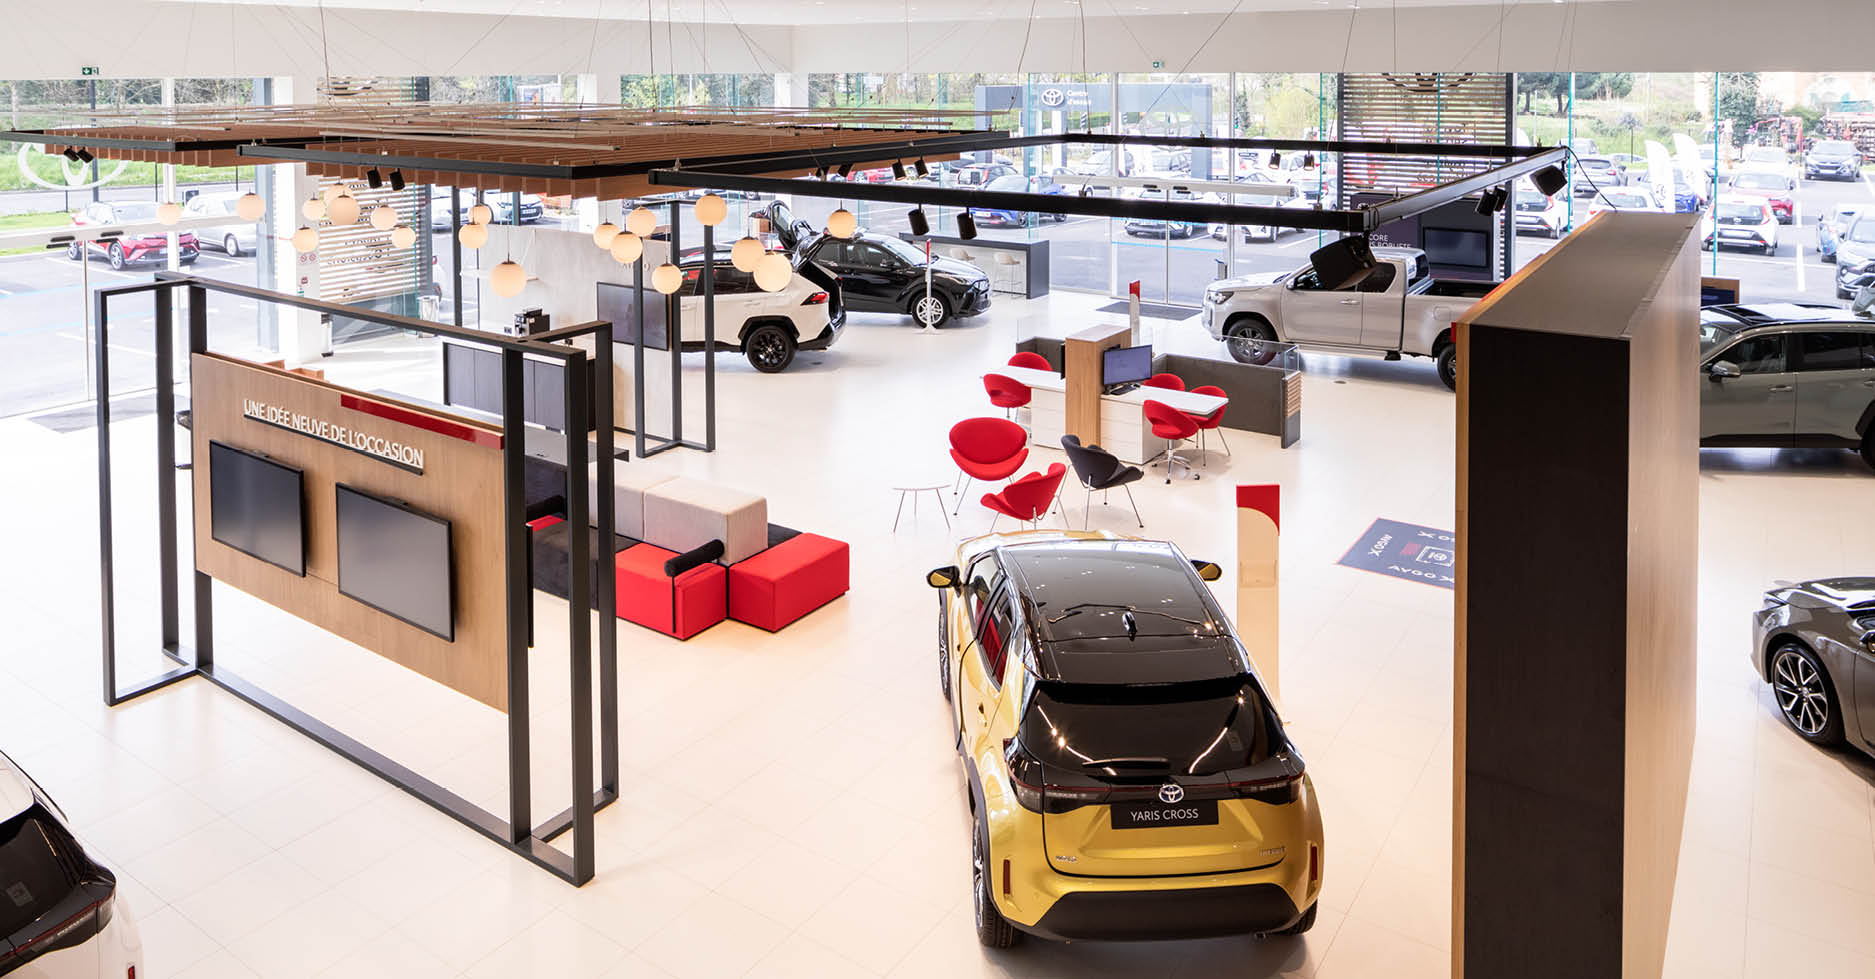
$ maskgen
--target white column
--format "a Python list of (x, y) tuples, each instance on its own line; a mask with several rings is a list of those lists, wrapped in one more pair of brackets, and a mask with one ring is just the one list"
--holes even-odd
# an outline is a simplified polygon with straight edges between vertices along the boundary
[[(275, 250), (275, 282), (262, 284), (282, 293), (313, 298), (320, 298), (318, 250), (301, 254), (292, 247), (291, 236), (299, 228), (310, 224), (300, 212), (301, 204), (318, 193), (319, 181), (308, 174), (303, 164), (279, 165), (269, 206), (273, 208), (279, 233), (269, 245)], [(319, 360), (330, 344), (329, 330), (318, 313), (297, 309), (282, 309), (279, 319), (279, 352), (288, 368)], [(309, 76), (277, 77), (273, 85), (277, 104), (309, 103), (317, 99), (317, 80)]]

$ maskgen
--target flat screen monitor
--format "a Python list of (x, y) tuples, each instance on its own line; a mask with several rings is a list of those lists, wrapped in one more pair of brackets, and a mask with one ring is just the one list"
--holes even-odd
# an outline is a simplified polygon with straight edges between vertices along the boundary
[[(637, 322), (637, 290), (633, 285), (601, 282), (597, 284), (597, 319), (611, 322), (614, 327), (614, 343), (636, 343), (638, 335)], [(647, 349), (666, 350), (669, 344), (666, 297), (648, 288), (644, 289), (644, 344)]]
[(1488, 233), (1483, 231), (1439, 228), (1426, 228), (1423, 233), (1424, 247), (1429, 263), (1435, 265), (1486, 268), (1490, 266)]
[(210, 515), (212, 539), (300, 576), (305, 575), (305, 517), (302, 470), (277, 462), (258, 454), (213, 441), (209, 442)]
[(338, 483), (336, 499), (338, 586), (341, 593), (412, 625), (453, 642), (453, 572), (450, 522), (400, 503)]
[(1150, 344), (1132, 347), (1114, 347), (1103, 350), (1102, 375), (1102, 385), (1107, 386), (1142, 382), (1152, 376), (1152, 349)]

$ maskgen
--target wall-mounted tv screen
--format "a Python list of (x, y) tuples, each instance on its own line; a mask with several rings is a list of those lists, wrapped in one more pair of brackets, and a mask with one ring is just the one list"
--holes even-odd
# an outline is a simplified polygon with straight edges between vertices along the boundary
[(1485, 268), (1490, 266), (1489, 234), (1485, 231), (1435, 228), (1426, 228), (1423, 233), (1424, 249), (1430, 264), (1434, 265)]
[(451, 558), (451, 522), (343, 484), (338, 484), (336, 501), (338, 588), (343, 594), (453, 642), (453, 566)]
[(212, 539), (300, 576), (305, 575), (305, 516), (302, 470), (273, 461), (265, 456), (213, 441), (209, 445), (210, 515)]
[[(614, 327), (614, 343), (635, 343), (637, 339), (637, 290), (633, 285), (601, 282), (597, 284), (597, 319), (611, 322)], [(645, 315), (644, 344), (647, 349), (666, 350), (669, 345), (666, 297), (647, 288), (644, 294), (644, 311)]]

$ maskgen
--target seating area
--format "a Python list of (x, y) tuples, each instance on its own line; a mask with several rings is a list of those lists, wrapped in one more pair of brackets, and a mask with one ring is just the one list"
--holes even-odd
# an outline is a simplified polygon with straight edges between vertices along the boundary
[[(619, 618), (685, 640), (729, 618), (773, 633), (845, 594), (851, 581), (847, 543), (769, 524), (765, 497), (705, 481), (656, 473), (640, 466), (615, 466), (612, 490), (616, 527), (609, 574), (593, 528), (588, 527), (593, 553), (592, 597), (595, 604), (607, 580), (615, 589)], [(571, 530), (564, 522), (565, 467), (548, 460), (529, 457), (526, 479), (534, 588), (564, 597), (571, 593), (567, 573)], [(597, 463), (588, 468), (588, 489), (597, 499)], [(589, 522), (597, 524), (596, 506)]]

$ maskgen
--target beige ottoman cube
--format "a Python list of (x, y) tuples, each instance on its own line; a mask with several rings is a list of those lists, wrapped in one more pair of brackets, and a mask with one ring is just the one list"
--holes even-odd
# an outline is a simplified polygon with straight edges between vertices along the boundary
[(643, 490), (643, 536), (638, 539), (682, 554), (712, 540), (721, 540), (725, 550), (722, 561), (729, 565), (752, 556), (767, 548), (767, 514), (765, 497), (707, 482), (684, 478), (674, 478)]
[[(617, 534), (640, 541), (645, 540), (644, 494), (652, 488), (672, 480), (672, 476), (642, 466), (614, 463), (612, 492), (615, 503), (615, 530)], [(589, 523), (593, 526), (598, 526), (598, 507), (597, 460), (588, 465)]]

